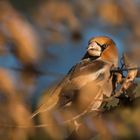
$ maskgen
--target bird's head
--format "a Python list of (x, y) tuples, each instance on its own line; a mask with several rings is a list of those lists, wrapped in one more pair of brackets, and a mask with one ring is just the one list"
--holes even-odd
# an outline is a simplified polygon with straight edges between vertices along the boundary
[(96, 57), (99, 58), (99, 57), (104, 60), (108, 61), (114, 64), (114, 66), (117, 66), (118, 64), (118, 50), (117, 50), (115, 42), (110, 38), (106, 36), (96, 36), (98, 37), (91, 38), (89, 41), (87, 51), (88, 55), (92, 57)]

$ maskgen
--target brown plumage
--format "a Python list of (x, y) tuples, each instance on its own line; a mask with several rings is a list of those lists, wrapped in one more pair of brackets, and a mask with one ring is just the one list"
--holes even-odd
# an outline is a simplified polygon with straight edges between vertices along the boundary
[[(72, 119), (74, 123), (72, 124), (75, 124), (76, 119), (87, 114), (90, 112), (98, 110), (101, 105), (103, 102), (103, 97), (105, 96), (110, 97), (113, 91), (113, 87), (112, 80), (113, 77), (110, 71), (113, 67), (117, 67), (118, 63), (118, 54), (116, 46), (113, 40), (108, 37), (104, 36), (100, 36), (90, 39), (87, 49), (87, 51), (82, 60), (71, 69), (60, 85), (51, 96), (47, 97), (46, 105), (41, 106), (37, 112), (32, 116), (34, 116), (39, 113), (41, 113), (41, 118), (43, 122), (48, 124), (49, 123), (54, 124), (55, 126), (56, 131), (59, 132), (58, 135), (53, 135), (54, 130), (54, 126), (46, 127), (47, 131), (53, 138), (64, 137), (64, 131), (62, 134), (60, 129), (56, 125), (61, 124), (62, 126), (63, 122), (66, 122)], [(73, 125), (68, 123), (66, 124), (70, 127), (74, 126)]]

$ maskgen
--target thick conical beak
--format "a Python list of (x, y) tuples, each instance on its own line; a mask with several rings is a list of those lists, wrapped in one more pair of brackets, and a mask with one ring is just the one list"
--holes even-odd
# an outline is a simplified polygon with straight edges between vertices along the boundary
[(101, 51), (101, 47), (95, 42), (91, 42), (93, 43), (89, 43), (87, 50), (87, 51), (92, 50)]
[(102, 52), (102, 50), (100, 44), (99, 44), (96, 42), (92, 42), (90, 43), (89, 44), (87, 50), (88, 54), (91, 56), (100, 56)]

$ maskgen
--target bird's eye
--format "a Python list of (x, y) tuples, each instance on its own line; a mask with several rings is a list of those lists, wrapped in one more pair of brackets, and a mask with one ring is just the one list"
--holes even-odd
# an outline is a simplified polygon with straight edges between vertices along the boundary
[(88, 46), (89, 45), (93, 42), (89, 41), (91, 42), (88, 42)]
[(103, 44), (102, 46), (104, 49), (108, 47), (108, 44)]

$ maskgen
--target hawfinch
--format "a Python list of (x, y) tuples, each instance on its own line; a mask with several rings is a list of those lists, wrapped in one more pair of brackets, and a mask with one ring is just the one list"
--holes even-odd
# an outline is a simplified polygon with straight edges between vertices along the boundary
[[(56, 125), (57, 124), (61, 125), (63, 122), (67, 122), (69, 120), (73, 120), (74, 124), (76, 124), (75, 121), (78, 117), (79, 116), (85, 116), (86, 113), (90, 113), (94, 111), (97, 111), (103, 102), (103, 97), (105, 96), (110, 97), (113, 91), (113, 76), (110, 71), (111, 71), (111, 69), (118, 66), (118, 52), (115, 44), (113, 40), (108, 37), (104, 36), (99, 36), (90, 39), (88, 45), (86, 54), (84, 56), (81, 61), (72, 68), (59, 86), (52, 95), (48, 97), (48, 101), (46, 102), (46, 106), (42, 106), (35, 114), (42, 113), (40, 114), (42, 122), (48, 124), (54, 124), (54, 125), (47, 127), (47, 131), (54, 139), (60, 137), (60, 139), (65, 136), (63, 131), (61, 134), (61, 130), (58, 126), (58, 129)], [(54, 133), (54, 129), (55, 131), (55, 136)]]
[(85, 55), (82, 59), (80, 63), (76, 64), (69, 72), (67, 77), (68, 77), (67, 81), (62, 88), (59, 94), (59, 97), (57, 102), (57, 106), (58, 108), (62, 108), (70, 104), (73, 106), (79, 106), (80, 104), (80, 108), (86, 109), (89, 104), (93, 101), (92, 111), (93, 110), (95, 110), (101, 105), (102, 101), (104, 95), (108, 97), (110, 97), (113, 89), (112, 76), (110, 72), (113, 67), (117, 67), (118, 65), (118, 54), (116, 46), (113, 40), (108, 37), (104, 36), (101, 36), (97, 37), (91, 38), (88, 44), (87, 51)]

